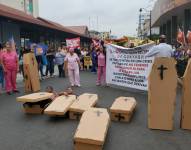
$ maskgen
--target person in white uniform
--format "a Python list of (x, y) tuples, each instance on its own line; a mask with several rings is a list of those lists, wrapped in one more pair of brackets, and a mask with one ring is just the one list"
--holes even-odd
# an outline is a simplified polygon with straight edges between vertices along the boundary
[(148, 57), (168, 57), (168, 58), (172, 57), (174, 52), (171, 45), (167, 44), (166, 41), (166, 37), (165, 35), (161, 35), (159, 40), (160, 44), (155, 46), (147, 53), (146, 54), (145, 56)]

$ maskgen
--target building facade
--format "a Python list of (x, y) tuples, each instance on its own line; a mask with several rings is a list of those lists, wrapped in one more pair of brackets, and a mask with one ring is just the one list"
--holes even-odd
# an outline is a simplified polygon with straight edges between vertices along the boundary
[(191, 30), (191, 0), (157, 0), (154, 7), (152, 11), (152, 26), (161, 28), (160, 29), (160, 34), (165, 34), (167, 37), (167, 42), (171, 44), (175, 44), (176, 42), (176, 38), (178, 29), (181, 28), (185, 33), (186, 34), (188, 30)]
[(94, 30), (90, 30), (89, 33), (90, 37), (94, 39), (100, 39), (100, 32)]
[(4, 43), (8, 41), (9, 39), (13, 37), (16, 44), (18, 48), (23, 48), (27, 46), (29, 42), (36, 43), (44, 43), (48, 44), (53, 45), (56, 47), (61, 44), (64, 43), (67, 38), (73, 38), (80, 37), (80, 38), (82, 45), (87, 45), (91, 42), (91, 38), (88, 36), (79, 33), (71, 30), (62, 25), (40, 17), (35, 17), (32, 15), (27, 14), (25, 11), (21, 11), (19, 7), (16, 9), (3, 4), (0, 4), (0, 43)]
[[(146, 19), (144, 23), (143, 22), (143, 27), (142, 31), (143, 35), (143, 38), (148, 38), (150, 36), (150, 32), (152, 33), (151, 34), (152, 36), (157, 35), (159, 35), (160, 32), (159, 29), (160, 31), (159, 27), (151, 27), (150, 26), (150, 19)], [(151, 28), (151, 32), (150, 30), (150, 28)]]
[(84, 35), (88, 37), (90, 36), (89, 33), (89, 31), (88, 26), (66, 26), (67, 28), (73, 31)]
[(111, 38), (110, 37), (110, 32), (100, 32), (100, 39), (103, 40)]
[(15, 9), (22, 11), (26, 13), (35, 17), (38, 17), (39, 15), (39, 5), (38, 0), (0, 0), (0, 4), (2, 4)]
[(137, 33), (139, 38), (143, 38), (144, 36), (144, 27), (145, 21), (150, 20), (150, 14), (148, 13), (143, 13), (141, 12), (139, 16), (139, 22), (137, 32), (139, 33)]

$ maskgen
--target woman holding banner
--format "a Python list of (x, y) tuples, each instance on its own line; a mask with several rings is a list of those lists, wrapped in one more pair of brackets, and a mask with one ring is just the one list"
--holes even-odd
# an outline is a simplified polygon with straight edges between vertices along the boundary
[(80, 60), (77, 54), (75, 53), (74, 52), (74, 48), (70, 48), (69, 51), (69, 52), (66, 56), (64, 66), (64, 68), (65, 72), (68, 68), (68, 73), (70, 82), (72, 87), (75, 86), (81, 87), (80, 86), (80, 77), (79, 72)]

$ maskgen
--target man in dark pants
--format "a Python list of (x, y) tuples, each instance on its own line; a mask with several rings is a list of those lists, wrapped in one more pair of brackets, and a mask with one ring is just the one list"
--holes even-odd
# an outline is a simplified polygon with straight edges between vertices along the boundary
[(47, 56), (46, 54), (47, 58), (47, 62), (48, 62), (46, 70), (46, 76), (48, 76), (48, 72), (49, 72), (51, 77), (53, 76), (54, 72), (54, 65), (55, 53), (53, 48), (50, 48), (47, 52)]
[(92, 66), (91, 71), (92, 73), (96, 73), (97, 71), (96, 66), (97, 68), (97, 53), (94, 47), (92, 50), (91, 56), (92, 62)]

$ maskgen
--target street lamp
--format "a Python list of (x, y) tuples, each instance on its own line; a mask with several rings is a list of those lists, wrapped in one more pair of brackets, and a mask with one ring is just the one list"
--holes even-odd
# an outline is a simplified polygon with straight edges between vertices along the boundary
[[(141, 15), (142, 11), (145, 10), (147, 12), (149, 12), (150, 18), (149, 16), (150, 20), (149, 18), (150, 23), (149, 21), (150, 26), (149, 24), (150, 28), (149, 26), (150, 34), (150, 41), (152, 38), (152, 19), (151, 21), (152, 17), (152, 11), (148, 11), (148, 10), (144, 8), (140, 8), (139, 10), (140, 14), (140, 27), (141, 29), (141, 20), (142, 22), (141, 18), (142, 20)], [(141, 37), (142, 35), (142, 29), (139, 30), (141, 30)]]
[(141, 7), (139, 11), (140, 13), (139, 20), (139, 24), (140, 28), (139, 26), (140, 30), (140, 36), (142, 40), (142, 19), (141, 12), (142, 14), (142, 9)]

